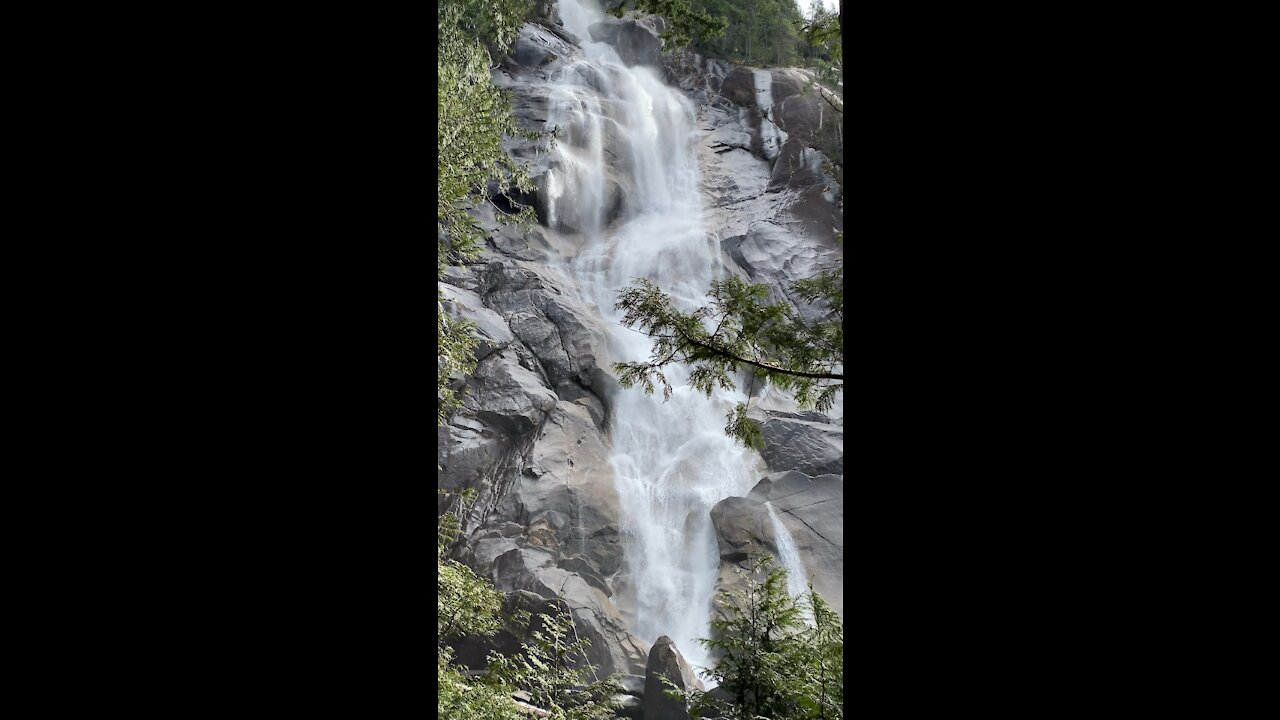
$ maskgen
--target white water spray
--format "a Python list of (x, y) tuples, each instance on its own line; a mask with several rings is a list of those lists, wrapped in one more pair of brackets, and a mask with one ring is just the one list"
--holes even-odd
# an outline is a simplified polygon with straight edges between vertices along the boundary
[[(779, 557), (777, 561), (787, 573), (786, 583), (788, 594), (793, 598), (798, 599), (808, 592), (807, 574), (792, 535), (778, 516), (772, 503), (766, 502), (766, 507), (771, 520)], [(812, 625), (812, 611), (804, 613), (804, 620)]]
[[(580, 234), (584, 242), (572, 268), (587, 303), (598, 308), (609, 332), (609, 353), (619, 360), (647, 360), (652, 344), (647, 336), (622, 326), (614, 306), (619, 292), (637, 278), (650, 278), (687, 310), (702, 305), (720, 266), (718, 245), (705, 226), (695, 152), (695, 109), (690, 101), (662, 81), (652, 68), (626, 66), (612, 47), (591, 41), (590, 25), (605, 20), (595, 0), (560, 0), (559, 7), (565, 29), (582, 39), (585, 58), (569, 63), (554, 76), (550, 125), (561, 127), (554, 192), (548, 187), (548, 221), (559, 231)], [(759, 477), (759, 455), (736, 444), (724, 433), (726, 411), (746, 397), (740, 392), (715, 392), (710, 400), (687, 385), (688, 369), (670, 366), (663, 371), (675, 389), (668, 402), (634, 387), (612, 397), (612, 464), (622, 512), (621, 525), (627, 579), (637, 598), (633, 632), (648, 644), (667, 634), (691, 663), (706, 666), (712, 663), (697, 639), (708, 637), (711, 605), (720, 561), (709, 512), (716, 501), (745, 494)]]

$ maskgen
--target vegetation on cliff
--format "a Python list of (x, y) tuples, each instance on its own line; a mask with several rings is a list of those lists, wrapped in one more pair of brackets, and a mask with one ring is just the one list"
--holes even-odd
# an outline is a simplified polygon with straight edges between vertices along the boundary
[(700, 641), (721, 657), (709, 673), (718, 685), (718, 692), (709, 693), (691, 689), (683, 691), (669, 681), (667, 695), (686, 699), (692, 718), (717, 717), (729, 720), (755, 720), (759, 718), (785, 718), (789, 720), (838, 720), (843, 717), (843, 627), (841, 619), (812, 588), (797, 599), (787, 592), (786, 571), (766, 555), (757, 557), (750, 570), (735, 570), (743, 580), (742, 589), (720, 591), (716, 603), (722, 617), (712, 622), (712, 637)]
[[(620, 690), (613, 678), (587, 683), (583, 675), (592, 669), (580, 662), (585, 641), (568, 642), (573, 620), (562, 614), (550, 615), (513, 657), (491, 656), (487, 673), (472, 676), (455, 664), (449, 642), (468, 637), (491, 637), (504, 625), (517, 627), (528, 620), (528, 614), (502, 615), (503, 594), (468, 567), (446, 556), (459, 530), (459, 515), (451, 512), (441, 517), (437, 541), (438, 717), (489, 720), (515, 720), (528, 717), (532, 706), (552, 720), (596, 720), (612, 715), (614, 693)], [(502, 149), (502, 137), (522, 135), (511, 112), (509, 100), (490, 80), (492, 51), (505, 52), (532, 6), (527, 0), (445, 0), (439, 7), (438, 84), (438, 278), (443, 276), (447, 265), (475, 256), (484, 235), (469, 212), (477, 202), (484, 202), (491, 182), (499, 191), (532, 189), (526, 171)], [(458, 401), (449, 385), (450, 375), (471, 373), (475, 365), (473, 324), (438, 311), (438, 423), (443, 423)], [(510, 222), (531, 223), (533, 210), (526, 208), (514, 216), (502, 215)], [(512, 696), (519, 689), (532, 701), (524, 706)]]
[[(503, 594), (465, 565), (446, 557), (448, 548), (458, 535), (460, 513), (472, 496), (462, 494), (458, 511), (441, 516), (437, 541), (438, 717), (454, 719), (512, 720), (529, 716), (529, 707), (543, 711), (549, 720), (597, 720), (610, 717), (617, 706), (616, 695), (623, 692), (616, 675), (598, 679), (585, 654), (586, 640), (575, 637), (571, 617), (560, 609), (537, 618), (541, 628), (530, 628), (530, 615), (524, 611), (503, 614)], [(485, 673), (469, 675), (454, 663), (449, 642), (464, 638), (491, 637), (505, 626), (518, 636), (529, 635), (518, 653), (507, 657), (491, 652)], [(519, 690), (528, 701), (523, 706), (512, 696)]]
[[(839, 13), (831, 13), (820, 3), (816, 4), (810, 17), (805, 18), (795, 0), (634, 0), (629, 5), (638, 11), (660, 15), (673, 21), (677, 28), (671, 34), (677, 46), (692, 42), (694, 50), (706, 56), (759, 67), (804, 65), (816, 67), (821, 77), (836, 82), (841, 63)], [(619, 5), (613, 12), (620, 15), (624, 5)]]
[[(626, 290), (619, 302), (629, 321), (655, 337), (655, 351), (647, 363), (622, 363), (618, 369), (625, 384), (667, 384), (660, 368), (673, 361), (694, 365), (694, 385), (708, 394), (713, 386), (733, 387), (731, 374), (747, 367), (821, 410), (829, 407), (842, 382), (842, 267), (794, 284), (797, 296), (826, 308), (822, 320), (804, 320), (787, 306), (769, 302), (765, 289), (733, 279), (712, 286), (709, 305), (690, 314), (677, 311), (662, 290), (647, 283)], [(489, 74), (534, 6), (529, 0), (443, 0), (438, 9), (438, 279), (449, 265), (475, 256), (484, 238), (471, 212), (495, 191), (533, 190), (526, 171), (503, 150), (502, 139), (526, 134), (517, 127), (508, 98), (492, 82)], [(528, 717), (528, 709), (512, 697), (517, 690), (554, 720), (594, 720), (612, 715), (617, 677), (598, 679), (585, 659), (583, 639), (570, 640), (573, 619), (563, 612), (546, 615), (514, 656), (491, 655), (485, 675), (469, 674), (456, 664), (449, 643), (467, 637), (491, 637), (502, 627), (519, 628), (530, 620), (524, 613), (503, 616), (503, 594), (467, 566), (448, 558), (448, 548), (459, 532), (456, 514), (442, 516), (437, 549), (438, 591), (438, 717), (506, 720)], [(760, 583), (749, 577), (746, 590), (721, 595), (725, 617), (717, 621), (708, 645), (724, 655), (712, 672), (734, 699), (720, 708), (727, 718), (842, 718), (842, 628), (838, 617), (811, 591), (799, 605), (785, 594), (785, 575), (774, 569)], [(637, 10), (660, 14), (672, 21), (664, 38), (675, 46), (696, 40), (705, 54), (759, 64), (783, 64), (818, 57), (839, 64), (838, 34), (834, 52), (817, 25), (800, 22), (792, 0), (750, 0), (733, 6), (721, 0), (636, 0)], [(438, 424), (458, 405), (449, 377), (474, 371), (474, 325), (438, 311)], [(759, 448), (761, 434), (740, 405), (730, 413), (727, 432)], [(517, 215), (498, 214), (505, 221), (531, 224), (533, 211), (513, 202)], [(708, 712), (716, 702), (695, 690), (689, 693), (696, 712)], [(816, 43), (827, 42), (825, 55), (815, 54)], [(804, 624), (804, 606), (816, 624)]]
[[(484, 235), (469, 211), (486, 197), (481, 193), (492, 181), (503, 193), (514, 187), (526, 191), (533, 189), (526, 171), (503, 150), (502, 137), (526, 134), (517, 127), (507, 96), (490, 81), (490, 45), (504, 52), (532, 5), (525, 0), (446, 0), (439, 5), (438, 72), (438, 180), (438, 278), (443, 277), (447, 264), (475, 256)], [(465, 320), (438, 311), (438, 423), (443, 423), (458, 402), (449, 382), (449, 377), (474, 371), (474, 327)], [(509, 221), (531, 224), (534, 212), (528, 207), (515, 216), (501, 215)]]

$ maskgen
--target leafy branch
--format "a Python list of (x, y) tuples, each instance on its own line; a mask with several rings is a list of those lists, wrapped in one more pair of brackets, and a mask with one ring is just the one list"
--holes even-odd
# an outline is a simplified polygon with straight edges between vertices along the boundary
[[(748, 283), (737, 276), (711, 283), (708, 304), (688, 313), (676, 308), (670, 296), (648, 279), (638, 279), (620, 293), (615, 308), (623, 312), (622, 324), (645, 333), (654, 341), (648, 361), (616, 362), (612, 365), (623, 387), (641, 386), (650, 396), (661, 384), (665, 401), (674, 391), (663, 369), (674, 362), (691, 366), (689, 384), (709, 397), (715, 388), (736, 390), (733, 374), (749, 369), (758, 377), (793, 392), (799, 405), (823, 411), (830, 409), (838, 392), (843, 388), (843, 265), (792, 284), (791, 289), (797, 298), (820, 309), (820, 319), (808, 321), (788, 303), (770, 302), (768, 286)], [(726, 432), (750, 447), (763, 448), (761, 431), (746, 415), (746, 404), (740, 403), (728, 413)]]

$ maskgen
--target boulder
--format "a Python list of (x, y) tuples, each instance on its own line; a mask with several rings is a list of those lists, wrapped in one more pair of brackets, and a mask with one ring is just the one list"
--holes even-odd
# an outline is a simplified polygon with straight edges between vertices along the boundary
[(646, 678), (644, 698), (644, 720), (689, 720), (688, 710), (683, 702), (667, 697), (664, 692), (666, 688), (661, 677), (665, 677), (681, 689), (686, 690), (693, 688), (704, 690), (704, 686), (670, 638), (664, 635), (659, 638), (650, 650), (646, 667)]
[(731, 497), (720, 501), (711, 509), (711, 518), (716, 534), (722, 563), (743, 563), (752, 555), (769, 550), (776, 545), (771, 522), (764, 505), (759, 500), (737, 497)]
[(556, 405), (558, 398), (534, 373), (521, 366), (516, 360), (514, 352), (504, 351), (491, 356), (486, 362), (480, 363), (473, 378), (469, 381), (464, 405), (475, 408), (474, 416), (483, 423), (510, 436), (517, 436), (530, 432), (539, 425)]
[(561, 271), (531, 263), (514, 260), (489, 262), (483, 274), (487, 289), (485, 297), (489, 306), (504, 317), (512, 332), (536, 357), (549, 387), (556, 387), (567, 381), (588, 389), (592, 387), (597, 368), (596, 348), (603, 345), (603, 333), (597, 322), (580, 302), (564, 295), (559, 288), (574, 281)]
[(773, 473), (760, 480), (748, 494), (748, 498), (763, 502), (770, 502), (778, 511), (789, 512), (815, 506), (829, 502), (842, 502), (843, 494), (843, 476), (830, 474), (814, 477), (795, 471)]
[(769, 468), (774, 471), (794, 470), (812, 476), (835, 474), (843, 475), (843, 426), (789, 417), (790, 413), (766, 413), (766, 418), (761, 426), (765, 447), (761, 454)]
[(719, 95), (726, 98), (734, 104), (743, 107), (754, 108), (757, 104), (756, 76), (751, 69), (741, 66), (735, 66), (722, 80), (719, 89)]
[(799, 472), (791, 471), (769, 474), (751, 490), (748, 497), (763, 502), (770, 502), (778, 512), (780, 520), (789, 531), (805, 566), (808, 579), (813, 583), (815, 590), (843, 617), (843, 477), (838, 475), (809, 476)]
[(657, 68), (661, 65), (661, 41), (655, 33), (635, 22), (606, 17), (606, 20), (590, 25), (589, 30), (593, 41), (602, 42), (614, 47), (623, 63), (630, 67), (640, 65)]
[(439, 286), (442, 299), (441, 303), (445, 311), (473, 322), (476, 326), (476, 335), (479, 340), (475, 355), (478, 360), (482, 360), (495, 351), (504, 349), (514, 342), (515, 337), (501, 316), (483, 305), (483, 300), (475, 293), (465, 289), (443, 284)]

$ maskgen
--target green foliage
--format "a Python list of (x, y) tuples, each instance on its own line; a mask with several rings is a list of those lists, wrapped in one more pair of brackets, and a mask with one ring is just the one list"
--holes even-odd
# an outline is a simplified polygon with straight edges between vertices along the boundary
[(818, 79), (834, 89), (842, 78), (842, 50), (840, 20), (840, 15), (831, 13), (820, 5), (815, 10), (813, 17), (809, 19), (801, 29), (801, 34), (808, 46), (807, 55), (815, 68)]
[[(717, 24), (715, 32), (693, 32), (681, 35), (692, 39), (695, 49), (708, 56), (722, 58), (738, 63), (757, 66), (786, 66), (804, 64), (816, 67), (820, 78), (834, 86), (840, 80), (842, 56), (839, 14), (828, 11), (820, 3), (814, 10), (812, 17), (805, 20), (795, 0), (687, 0), (690, 14), (706, 18)], [(666, 0), (652, 4), (683, 5), (686, 0)], [(645, 10), (657, 14), (665, 14), (656, 10)]]
[[(438, 278), (442, 277), (447, 264), (475, 257), (484, 235), (469, 212), (477, 203), (487, 201), (486, 191), (492, 181), (504, 195), (514, 188), (527, 192), (533, 189), (526, 169), (513, 160), (502, 147), (503, 137), (531, 136), (517, 126), (507, 95), (491, 83), (489, 46), (502, 53), (514, 39), (518, 27), (533, 6), (531, 0), (447, 0), (439, 6), (438, 89)], [(450, 374), (473, 372), (475, 341), (470, 324), (460, 319), (448, 319), (438, 312), (438, 424), (443, 424), (459, 402), (448, 384)], [(499, 213), (498, 218), (527, 227), (533, 224), (533, 209), (512, 201), (510, 206), (520, 208), (514, 216)]]
[(812, 717), (838, 720), (843, 717), (843, 629), (842, 620), (810, 585), (808, 597), (811, 615), (814, 621), (809, 644), (813, 650), (812, 661), (805, 666), (807, 684), (816, 690), (807, 694), (804, 705), (809, 708)]
[[(543, 629), (531, 632), (533, 643), (523, 643), (521, 653), (510, 657), (490, 654), (490, 676), (494, 681), (521, 688), (529, 693), (533, 705), (548, 710), (554, 720), (594, 720), (610, 717), (619, 704), (614, 696), (623, 692), (617, 674), (586, 683), (586, 674), (595, 674), (589, 663), (573, 666), (575, 659), (585, 663), (585, 648), (590, 644), (587, 640), (576, 637), (571, 616), (557, 609), (555, 613), (541, 616)], [(576, 638), (572, 641), (568, 640), (572, 632)]]
[(794, 0), (690, 0), (693, 6), (709, 15), (723, 20), (725, 28), (721, 34), (700, 37), (696, 46), (703, 54), (745, 64), (760, 66), (771, 65), (782, 66), (796, 64), (805, 54), (806, 47), (800, 32), (803, 18)]
[(786, 571), (773, 565), (772, 557), (763, 556), (756, 559), (749, 571), (735, 570), (743, 579), (743, 589), (719, 592), (717, 604), (722, 616), (712, 622), (712, 637), (700, 641), (721, 658), (709, 674), (731, 698), (725, 703), (694, 689), (682, 692), (672, 684), (666, 694), (686, 699), (693, 717), (716, 716), (734, 720), (770, 718), (837, 720), (843, 716), (843, 628), (840, 619), (812, 588), (801, 599), (792, 598), (786, 590)]
[(835, 86), (842, 78), (841, 71), (839, 66), (827, 62), (819, 58), (815, 63), (818, 78), (829, 85)]
[(450, 663), (453, 654), (446, 646), (438, 649), (438, 703), (437, 718), (456, 720), (527, 720), (528, 716), (522, 713), (511, 696), (511, 687), (493, 683), (482, 683), (472, 682)]
[(815, 51), (815, 56), (838, 66), (842, 63), (842, 56), (840, 17), (839, 13), (832, 13), (820, 4), (814, 8), (813, 16), (802, 26), (801, 34), (804, 39)]
[(747, 403), (736, 403), (727, 416), (728, 421), (724, 429), (727, 435), (735, 438), (745, 446), (760, 451), (764, 449), (765, 444), (760, 426), (747, 417)]
[[(527, 192), (533, 190), (527, 169), (515, 162), (502, 147), (502, 137), (530, 136), (517, 126), (507, 95), (491, 83), (489, 55), (481, 40), (467, 30), (463, 14), (465, 3), (447, 3), (439, 7), (438, 86), (438, 215), (440, 272), (449, 253), (459, 259), (473, 257), (484, 235), (468, 211), (479, 199), (474, 195), (494, 180), (503, 194), (514, 188)], [(510, 40), (513, 29), (502, 27), (494, 31), (497, 37)], [(531, 222), (533, 209), (524, 207), (518, 217), (520, 221)]]
[(684, 47), (697, 40), (704, 41), (719, 37), (725, 31), (726, 21), (721, 17), (714, 17), (698, 7), (698, 0), (633, 0), (629, 3), (622, 3), (608, 10), (611, 15), (622, 18), (630, 5), (636, 12), (662, 16), (670, 26), (661, 34), (665, 49)]
[(448, 317), (445, 312), (439, 311), (437, 315), (438, 331), (438, 424), (443, 424), (451, 412), (459, 406), (460, 402), (450, 384), (449, 377), (457, 373), (468, 374), (474, 371), (475, 365), (474, 349), (479, 342), (473, 334), (474, 325), (466, 319)]
[(502, 626), (498, 616), (504, 595), (475, 574), (471, 568), (452, 560), (443, 560), (438, 565), (438, 634), (440, 641), (468, 636), (491, 636)]
[[(794, 717), (796, 688), (791, 686), (804, 665), (804, 646), (800, 639), (803, 627), (802, 610), (787, 592), (785, 571), (779, 567), (769, 570), (767, 557), (761, 557), (750, 573), (737, 572), (746, 579), (746, 588), (738, 591), (722, 592), (718, 599), (726, 617), (712, 621), (712, 637), (702, 641), (707, 648), (722, 655), (711, 675), (733, 699), (734, 710), (743, 718), (766, 717)], [(762, 572), (767, 573), (763, 582), (755, 580)]]
[[(834, 268), (793, 284), (791, 289), (797, 298), (818, 308), (822, 315), (818, 320), (806, 320), (786, 302), (769, 302), (769, 290), (765, 285), (748, 283), (737, 276), (713, 282), (709, 294), (710, 303), (689, 313), (677, 309), (669, 296), (648, 279), (639, 279), (620, 293), (616, 308), (623, 311), (623, 324), (649, 334), (654, 343), (648, 361), (612, 363), (622, 387), (640, 386), (650, 395), (660, 383), (666, 400), (673, 390), (661, 368), (675, 362), (691, 366), (689, 384), (709, 397), (715, 387), (734, 390), (733, 373), (746, 370), (780, 388), (793, 391), (798, 404), (822, 411), (829, 410), (843, 385), (843, 374), (835, 371), (843, 362), (843, 261)], [(762, 448), (764, 443), (758, 427), (746, 417), (746, 405), (741, 403), (728, 412), (726, 432), (750, 447)]]
[(455, 6), (459, 10), (458, 21), (460, 28), (470, 36), (501, 52), (507, 51), (515, 40), (520, 24), (536, 10), (534, 0), (444, 0), (445, 4)]
[(451, 664), (452, 652), (443, 642), (469, 635), (491, 636), (501, 627), (500, 612), (503, 595), (464, 565), (446, 558), (447, 549), (459, 533), (460, 519), (458, 515), (475, 496), (469, 492), (460, 494), (459, 511), (444, 514), (440, 519), (437, 547), (438, 585), (438, 718), (481, 718), (485, 720), (515, 720), (524, 718), (511, 696), (514, 688), (496, 683), (482, 684), (471, 681)]
[(461, 496), (458, 511), (441, 516), (438, 532), (437, 556), (438, 570), (438, 642), (469, 636), (492, 636), (501, 626), (499, 615), (504, 595), (477, 575), (471, 568), (446, 557), (447, 549), (459, 532), (460, 520), (459, 515), (474, 498), (474, 493), (464, 492)]
[[(440, 517), (437, 542), (438, 590), (438, 674), (439, 695), (438, 718), (483, 718), (487, 720), (511, 720), (525, 717), (510, 695), (519, 688), (529, 694), (531, 704), (548, 711), (552, 720), (597, 720), (611, 716), (618, 704), (614, 696), (622, 692), (617, 675), (598, 680), (584, 653), (589, 641), (577, 638), (571, 617), (558, 609), (555, 613), (542, 616), (542, 629), (531, 632), (532, 642), (523, 643), (521, 651), (510, 658), (491, 653), (486, 676), (468, 678), (450, 663), (453, 654), (444, 642), (469, 636), (489, 637), (506, 624), (514, 632), (522, 632), (531, 617), (521, 610), (506, 618), (502, 613), (503, 594), (468, 567), (446, 557), (449, 546), (457, 539), (461, 524), (460, 515), (475, 498), (470, 490), (458, 494), (458, 509)], [(585, 679), (589, 672), (592, 682)]]

